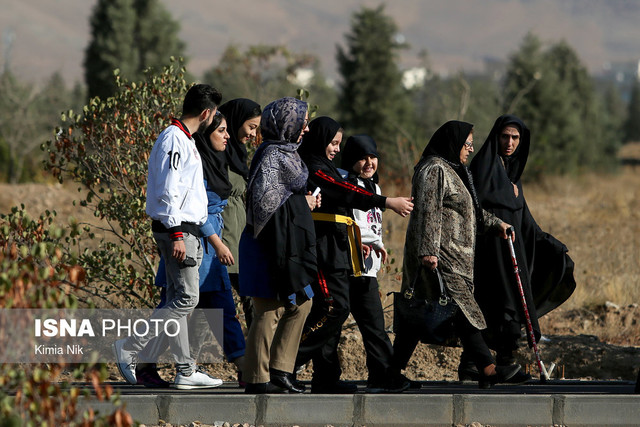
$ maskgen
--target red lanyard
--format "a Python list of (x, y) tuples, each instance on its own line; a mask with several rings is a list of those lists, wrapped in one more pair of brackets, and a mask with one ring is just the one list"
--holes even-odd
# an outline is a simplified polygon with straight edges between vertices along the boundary
[(188, 131), (185, 125), (179, 120), (174, 118), (173, 120), (172, 118), (171, 124), (176, 126), (182, 130), (186, 135), (187, 137), (191, 139), (193, 137), (192, 136)]

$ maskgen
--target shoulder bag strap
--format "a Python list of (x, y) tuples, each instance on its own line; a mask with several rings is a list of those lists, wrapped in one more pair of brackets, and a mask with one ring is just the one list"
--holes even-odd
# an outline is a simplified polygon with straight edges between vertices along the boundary
[(412, 299), (414, 295), (414, 292), (415, 286), (420, 277), (422, 270), (424, 267), (420, 262), (420, 265), (416, 273), (416, 275), (413, 281), (411, 281), (409, 287), (404, 291), (403, 295), (405, 299)]
[(440, 294), (439, 303), (441, 306), (445, 306), (450, 302), (452, 301), (451, 297), (447, 294), (443, 279), (440, 271), (437, 267), (434, 271), (436, 273), (440, 289)]

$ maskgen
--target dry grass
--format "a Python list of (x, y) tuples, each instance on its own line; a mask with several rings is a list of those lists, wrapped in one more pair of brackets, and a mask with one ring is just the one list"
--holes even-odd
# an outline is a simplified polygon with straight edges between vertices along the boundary
[[(615, 175), (605, 175), (590, 174), (577, 177), (556, 177), (548, 178), (539, 183), (524, 184), (524, 190), (529, 208), (540, 227), (560, 240), (569, 248), (569, 253), (576, 265), (575, 274), (577, 289), (565, 305), (566, 308), (589, 306), (610, 301), (622, 305), (640, 302), (640, 166), (640, 143), (625, 145), (620, 157), (631, 160)], [(391, 250), (396, 262), (391, 266), (389, 274), (382, 276), (380, 281), (383, 292), (399, 289), (398, 274), (393, 274), (402, 267), (402, 255), (407, 221), (389, 211), (385, 215), (385, 243)], [(383, 193), (390, 195), (409, 195), (409, 184), (383, 186)]]
[[(616, 175), (603, 175), (591, 174), (578, 177), (551, 177), (539, 183), (524, 184), (524, 189), (529, 207), (540, 227), (566, 244), (575, 263), (576, 291), (566, 304), (565, 309), (596, 305), (609, 301), (622, 305), (640, 303), (640, 143), (626, 145), (621, 152), (621, 158), (627, 159), (626, 165)], [(0, 184), (0, 212), (7, 213), (12, 206), (24, 203), (30, 214), (36, 216), (46, 209), (56, 209), (60, 225), (66, 224), (70, 215), (82, 222), (98, 223), (88, 210), (73, 205), (72, 201), (79, 198), (75, 185), (52, 185), (36, 184), (14, 185)], [(382, 292), (398, 290), (405, 234), (408, 221), (389, 211), (384, 214), (385, 235), (384, 239), (394, 263), (389, 266), (387, 274), (379, 274)], [(410, 195), (409, 179), (403, 183), (389, 184), (382, 181), (383, 193), (389, 195)]]

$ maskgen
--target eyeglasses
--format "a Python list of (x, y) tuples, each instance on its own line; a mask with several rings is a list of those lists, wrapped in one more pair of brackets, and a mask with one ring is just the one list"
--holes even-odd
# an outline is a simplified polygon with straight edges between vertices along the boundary
[(473, 149), (473, 141), (468, 141), (464, 143), (464, 147), (468, 149), (469, 150)]

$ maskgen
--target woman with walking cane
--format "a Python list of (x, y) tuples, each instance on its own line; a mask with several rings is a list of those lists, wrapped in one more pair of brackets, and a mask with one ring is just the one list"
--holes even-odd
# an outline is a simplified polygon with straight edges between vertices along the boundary
[[(520, 365), (497, 365), (481, 334), (486, 325), (484, 317), (474, 298), (473, 289), (473, 273), (474, 251), (477, 231), (484, 231), (507, 239), (506, 231), (510, 226), (491, 214), (481, 209), (476, 197), (472, 177), (465, 164), (473, 147), (472, 124), (458, 121), (448, 121), (435, 132), (416, 166), (412, 182), (412, 191), (415, 207), (410, 216), (406, 237), (404, 252), (402, 292), (414, 285), (415, 298), (431, 300), (438, 298), (439, 284), (431, 272), (438, 268), (441, 272), (447, 292), (459, 307), (456, 319), (456, 331), (462, 343), (463, 349), (479, 372), (479, 384), (483, 389), (493, 384), (506, 381), (518, 372)], [(400, 327), (395, 337), (393, 366), (398, 372), (405, 368), (420, 338), (415, 330)]]
[[(479, 202), (483, 208), (514, 227), (515, 237), (513, 244), (520, 274), (524, 296), (536, 341), (541, 337), (538, 318), (556, 308), (569, 298), (575, 288), (573, 273), (574, 263), (568, 255), (566, 246), (549, 234), (542, 231), (536, 223), (527, 206), (520, 180), (527, 161), (530, 145), (530, 132), (522, 120), (512, 115), (503, 115), (497, 119), (485, 143), (472, 160), (470, 168), (475, 182)], [(523, 303), (515, 280), (509, 247), (493, 235), (480, 236), (477, 243), (475, 267), (475, 296), (487, 320), (488, 328), (485, 332), (485, 338), (490, 346), (496, 350), (498, 363), (510, 364), (515, 361), (513, 353), (517, 348), (522, 328), (526, 321)], [(463, 353), (459, 371), (460, 379), (473, 378), (477, 374)], [(522, 371), (510, 381), (523, 382), (532, 377)]]

